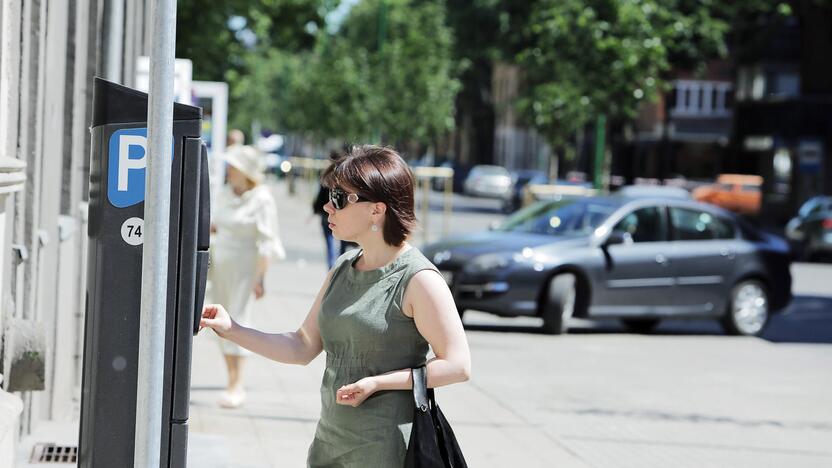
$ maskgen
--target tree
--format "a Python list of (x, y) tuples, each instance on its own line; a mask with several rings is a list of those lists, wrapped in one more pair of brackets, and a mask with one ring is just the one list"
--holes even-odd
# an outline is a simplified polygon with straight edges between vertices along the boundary
[[(484, 161), (490, 161), (494, 112), (491, 94), (491, 76), (494, 63), (499, 60), (518, 65), (524, 77), (518, 107), (527, 125), (536, 129), (557, 148), (599, 114), (607, 115), (614, 124), (629, 120), (642, 103), (654, 98), (665, 86), (671, 70), (701, 70), (709, 59), (726, 56), (728, 49), (728, 36), (738, 23), (753, 24), (757, 17), (786, 9), (784, 3), (756, 0), (737, 2), (718, 2), (714, 0), (532, 0), (524, 2), (505, 0), (448, 0), (449, 20), (455, 39), (454, 55), (460, 65), (463, 87), (458, 97), (457, 122), (474, 122), (473, 146), (483, 147)], [(799, 0), (813, 2), (827, 2), (831, 0)]]
[(456, 154), (458, 158), (465, 158), (466, 162), (478, 162), (489, 163), (493, 161), (495, 122), (495, 108), (492, 92), (492, 76), (495, 63), (499, 61), (514, 62), (522, 40), (522, 33), (529, 19), (529, 11), (533, 3), (529, 1), (495, 0), (447, 0), (446, 4), (448, 20), (453, 36), (453, 58), (458, 68), (461, 87), (456, 99), (456, 125), (460, 140), (464, 139), (467, 153)]
[(635, 116), (639, 105), (646, 100), (653, 99), (662, 88), (668, 71), (679, 67), (688, 68), (704, 62), (705, 58), (725, 54), (724, 38), (729, 25), (711, 14), (712, 2), (679, 0), (651, 1), (619, 0), (542, 0), (535, 3), (525, 33), (526, 44), (516, 57), (526, 76), (526, 91), (519, 104), (521, 110), (531, 124), (555, 145), (563, 143), (570, 135), (599, 115), (605, 115), (613, 121), (627, 120)]
[(364, 93), (352, 93), (352, 97), (364, 97), (358, 106), (366, 110), (371, 133), (378, 133), (385, 142), (398, 142), (412, 140), (429, 144), (453, 127), (453, 102), (459, 87), (451, 57), (452, 45), (451, 33), (445, 22), (444, 2), (436, 0), (381, 0), (360, 2), (352, 11), (337, 36), (332, 38), (332, 50), (345, 54), (344, 59), (360, 67), (359, 76), (363, 84)]
[[(229, 108), (231, 125), (247, 129), (257, 116), (268, 116), (282, 104), (274, 100), (274, 95), (262, 80), (275, 74), (274, 66), (281, 70), (293, 64), (290, 55), (310, 50), (315, 46), (318, 30), (324, 26), (326, 14), (336, 6), (338, 0), (213, 0), (209, 2), (194, 0), (178, 0), (177, 5), (177, 33), (176, 56), (193, 60), (194, 80), (227, 81), (231, 90)], [(270, 63), (268, 59), (275, 59), (275, 63)]]
[[(185, 37), (179, 46), (182, 53), (195, 58), (195, 69), (212, 70), (196, 77), (227, 80), (231, 88), (231, 120), (233, 125), (246, 129), (255, 118), (275, 130), (301, 133), (315, 139), (369, 140), (378, 137), (387, 142), (417, 141), (427, 145), (453, 127), (453, 101), (459, 88), (451, 55), (453, 38), (445, 22), (444, 2), (440, 0), (366, 0), (354, 6), (339, 28), (322, 20), (339, 2), (318, 0), (259, 0), (251, 3), (240, 0), (225, 0), (200, 12), (194, 0), (184, 0), (180, 2), (181, 22), (197, 26), (203, 19), (212, 26), (214, 36), (203, 32)], [(228, 17), (247, 25), (232, 35)], [(198, 56), (206, 48), (216, 52), (203, 57)], [(292, 16), (291, 7), (299, 12), (290, 20), (280, 15)]]

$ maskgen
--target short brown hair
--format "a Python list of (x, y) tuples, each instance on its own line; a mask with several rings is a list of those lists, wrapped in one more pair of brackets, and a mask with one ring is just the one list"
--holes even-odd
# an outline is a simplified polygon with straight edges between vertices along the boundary
[(383, 229), (383, 238), (388, 245), (399, 246), (415, 228), (417, 223), (414, 212), (414, 176), (407, 164), (393, 148), (371, 145), (351, 146), (345, 153), (333, 152), (330, 156), (332, 162), (322, 175), (321, 180), (323, 185), (331, 189), (345, 185), (356, 189), (359, 195), (371, 201), (384, 203), (387, 207)]

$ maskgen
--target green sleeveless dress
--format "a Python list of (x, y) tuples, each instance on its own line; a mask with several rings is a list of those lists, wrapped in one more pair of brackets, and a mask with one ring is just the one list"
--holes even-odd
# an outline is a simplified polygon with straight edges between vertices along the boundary
[(413, 319), (402, 313), (404, 292), (410, 280), (417, 272), (427, 269), (436, 271), (436, 267), (415, 248), (410, 248), (389, 264), (379, 269), (361, 272), (352, 267), (362, 253), (358, 248), (342, 255), (334, 267), (330, 284), (323, 297), (318, 316), (318, 323), (326, 358), (326, 366), (321, 385), (321, 415), (314, 439), (309, 449), (307, 464), (309, 468), (386, 468), (403, 466), (412, 423), (413, 403), (411, 391), (378, 391), (357, 407), (339, 405), (335, 402), (337, 389), (366, 377), (425, 364), (429, 345), (419, 333)]

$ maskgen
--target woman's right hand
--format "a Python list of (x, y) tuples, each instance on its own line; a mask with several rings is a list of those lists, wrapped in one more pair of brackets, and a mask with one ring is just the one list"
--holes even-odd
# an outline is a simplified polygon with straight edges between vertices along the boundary
[(200, 330), (207, 327), (213, 329), (218, 335), (223, 336), (230, 331), (233, 325), (233, 322), (230, 316), (224, 307), (219, 304), (207, 304), (209, 305), (204, 305), (200, 321)]

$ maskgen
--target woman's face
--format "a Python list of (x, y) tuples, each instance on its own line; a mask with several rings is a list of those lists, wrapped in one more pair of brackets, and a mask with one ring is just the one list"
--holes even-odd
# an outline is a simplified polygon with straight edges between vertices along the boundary
[[(382, 216), (377, 212), (376, 203), (362, 201), (358, 201), (354, 203), (347, 202), (346, 206), (338, 211), (334, 206), (331, 200), (324, 205), (324, 209), (328, 215), (329, 227), (332, 231), (334, 237), (340, 240), (351, 241), (357, 242), (369, 232), (374, 221), (379, 227), (380, 233), (383, 220)], [(357, 194), (358, 190), (345, 186), (340, 189), (349, 194)]]
[(227, 179), (230, 186), (238, 193), (243, 193), (251, 188), (252, 184), (246, 175), (231, 165), (227, 165)]

